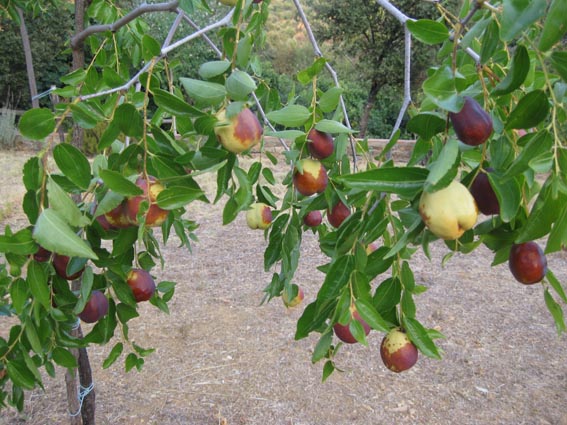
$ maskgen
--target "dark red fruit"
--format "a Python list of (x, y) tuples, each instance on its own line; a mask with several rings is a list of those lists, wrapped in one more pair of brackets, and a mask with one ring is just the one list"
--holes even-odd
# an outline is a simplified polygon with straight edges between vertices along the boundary
[(70, 257), (63, 255), (55, 254), (53, 258), (53, 264), (58, 275), (63, 278), (67, 280), (74, 280), (79, 278), (82, 274), (84, 270), (84, 267), (78, 271), (73, 274), (69, 275), (67, 273), (67, 268), (70, 261)]
[(305, 215), (303, 220), (305, 225), (309, 227), (315, 227), (319, 226), (322, 222), (322, 215), (320, 211), (318, 210), (313, 210), (315, 211), (311, 211)]
[[(486, 215), (500, 214), (500, 208), (498, 199), (491, 185), (487, 174), (483, 172), (479, 172), (473, 181), (470, 187), (470, 191), (475, 200), (479, 210)], [(492, 171), (491, 169), (487, 169), (488, 172)]]
[(340, 227), (342, 223), (350, 214), (350, 209), (341, 201), (340, 201), (331, 208), (327, 210), (327, 217), (330, 224), (336, 228)]
[(465, 97), (465, 102), (460, 112), (456, 113), (450, 112), (449, 117), (452, 123), (455, 132), (459, 140), (464, 143), (471, 146), (476, 146), (485, 143), (493, 132), (493, 124), (492, 119), (488, 113), (484, 110), (476, 100), (470, 97)]
[(50, 258), (52, 253), (41, 246), (39, 246), (39, 248), (37, 252), (33, 254), (33, 257), (35, 261), (41, 262), (45, 262), (49, 261)]
[(513, 245), (510, 252), (509, 259), (509, 268), (515, 278), (520, 282), (527, 285), (539, 282), (543, 279), (547, 272), (547, 260), (545, 255), (540, 247), (537, 243), (531, 241), (525, 243)]
[(317, 159), (324, 159), (328, 157), (333, 154), (334, 148), (334, 142), (332, 137), (329, 133), (321, 132), (313, 128), (309, 132), (307, 137), (308, 141), (307, 145), (311, 156)]
[[(333, 327), (334, 332), (337, 337), (342, 341), (346, 343), (353, 344), (358, 342), (351, 332), (349, 328), (350, 322), (345, 325), (343, 325), (336, 323)], [(352, 316), (352, 320), (357, 320), (363, 327), (366, 335), (368, 335), (371, 329), (369, 325), (363, 320), (357, 311), (355, 311)]]
[(406, 333), (398, 329), (393, 329), (386, 335), (382, 341), (380, 351), (381, 357), (385, 366), (390, 370), (397, 373), (410, 369), (418, 361), (418, 351), (416, 347), (409, 339)]
[(153, 295), (156, 289), (156, 286), (154, 280), (150, 274), (150, 273), (145, 270), (141, 269), (131, 269), (127, 276), (127, 283), (132, 290), (136, 302), (140, 302), (149, 300)]
[(95, 323), (107, 314), (109, 307), (109, 303), (107, 298), (102, 292), (98, 290), (94, 290), (92, 293), (83, 310), (79, 315), (79, 317), (83, 322), (90, 323)]

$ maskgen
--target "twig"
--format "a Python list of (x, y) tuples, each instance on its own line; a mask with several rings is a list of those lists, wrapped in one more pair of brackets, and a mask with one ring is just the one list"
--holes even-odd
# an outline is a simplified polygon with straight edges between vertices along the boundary
[(390, 138), (391, 139), (401, 126), (401, 123), (409, 105), (411, 102), (411, 40), (412, 40), (410, 31), (405, 26), (404, 31), (404, 44), (405, 48), (404, 53), (404, 95), (403, 102), (393, 129)]
[(119, 29), (143, 14), (147, 13), (169, 11), (173, 11), (177, 9), (179, 2), (176, 0), (168, 3), (150, 4), (143, 4), (130, 12), (118, 20), (111, 24), (99, 25), (93, 25), (78, 33), (71, 38), (71, 48), (75, 49), (79, 48), (87, 37), (94, 34), (108, 31), (115, 32)]
[[(293, 0), (295, 5), (313, 48), (315, 55), (319, 57), (323, 57), (322, 52), (314, 35), (309, 22), (299, 1), (300, 0)], [(342, 110), (346, 127), (352, 130), (352, 129), (345, 103), (342, 94), (339, 97), (339, 103)], [(336, 87), (340, 89), (340, 86), (336, 71), (327, 61), (325, 64), (326, 70), (330, 73)], [(354, 137), (349, 137), (349, 140), (352, 152), (354, 170), (357, 170), (357, 157)]]

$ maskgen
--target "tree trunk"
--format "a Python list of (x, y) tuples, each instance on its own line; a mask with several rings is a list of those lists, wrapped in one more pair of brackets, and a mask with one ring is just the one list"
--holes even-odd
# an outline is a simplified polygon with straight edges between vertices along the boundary
[(35, 108), (39, 108), (39, 101), (36, 97), (38, 93), (37, 94), (37, 89), (34, 69), (33, 64), (31, 46), (23, 12), (21, 8), (17, 8), (17, 12), (19, 16), (20, 22), (20, 31), (23, 47), (24, 52), (29, 85), (32, 107)]
[(358, 137), (362, 138), (366, 137), (366, 134), (370, 116), (370, 114), (374, 107), (376, 102), (377, 96), (380, 89), (378, 80), (373, 79), (372, 81), (370, 90), (368, 94), (367, 99), (364, 106), (363, 113), (360, 120), (359, 131)]

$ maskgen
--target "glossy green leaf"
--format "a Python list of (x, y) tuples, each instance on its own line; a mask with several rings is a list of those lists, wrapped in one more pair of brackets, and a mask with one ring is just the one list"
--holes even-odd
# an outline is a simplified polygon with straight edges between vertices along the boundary
[(500, 216), (503, 222), (508, 223), (515, 217), (522, 200), (520, 186), (516, 179), (510, 179), (503, 182), (491, 173), (488, 173), (488, 179), (497, 197), (500, 208)]
[(536, 126), (545, 119), (548, 115), (550, 107), (549, 100), (546, 94), (541, 90), (535, 90), (522, 97), (514, 109), (510, 114), (506, 123), (506, 129), (528, 129)]
[(526, 171), (529, 167), (529, 162), (534, 158), (545, 152), (548, 152), (551, 148), (553, 144), (553, 138), (549, 132), (545, 131), (541, 131), (524, 137), (531, 139), (522, 149), (520, 153), (506, 171), (502, 177), (503, 181)]
[(52, 356), (53, 360), (60, 366), (70, 369), (77, 368), (78, 366), (77, 361), (74, 355), (72, 354), (66, 349), (62, 347), (56, 347), (53, 349)]
[(197, 102), (204, 105), (209, 106), (217, 105), (224, 100), (227, 94), (225, 86), (217, 83), (209, 82), (188, 78), (180, 78), (180, 81), (188, 94), (192, 98)]
[(408, 29), (415, 38), (424, 43), (432, 45), (441, 43), (449, 39), (449, 32), (447, 28), (443, 23), (427, 19), (420, 19), (415, 21), (409, 19), (406, 23)]
[(48, 208), (43, 211), (39, 217), (34, 227), (33, 236), (36, 241), (47, 250), (72, 257), (78, 257), (94, 259), (98, 258), (89, 246), (73, 231), (62, 217), (55, 211)]
[(228, 71), (231, 65), (230, 61), (226, 60), (220, 60), (216, 61), (212, 61), (201, 64), (198, 72), (200, 76), (204, 79), (210, 79), (223, 74)]
[(431, 193), (441, 189), (449, 185), (453, 181), (457, 174), (460, 163), (459, 148), (458, 141), (453, 138), (449, 138), (436, 161), (432, 165), (424, 185), (424, 190)]
[(445, 66), (438, 69), (434, 74), (424, 81), (422, 87), (429, 100), (441, 108), (455, 113), (460, 111), (464, 103), (464, 99), (458, 95), (456, 87), (456, 81), (453, 72), (449, 66)]
[(279, 110), (273, 111), (267, 114), (267, 117), (271, 122), (289, 127), (298, 127), (304, 124), (311, 116), (310, 111), (305, 107), (301, 105), (289, 105)]
[(50, 289), (48, 285), (48, 274), (46, 269), (43, 264), (41, 264), (35, 261), (33, 261), (28, 264), (28, 271), (26, 281), (34, 298), (47, 309), (49, 308), (51, 304)]
[(117, 125), (121, 132), (128, 136), (140, 139), (143, 134), (143, 119), (139, 112), (133, 104), (128, 103), (124, 103), (117, 108), (114, 116), (113, 123)]
[(567, 247), (567, 206), (561, 206), (562, 209), (552, 228), (548, 238), (545, 250), (546, 254), (557, 252)]
[(329, 355), (329, 353), (333, 339), (333, 332), (330, 330), (323, 334), (316, 345), (311, 360), (313, 364), (319, 361)]
[(418, 135), (424, 140), (429, 140), (435, 135), (443, 132), (446, 127), (446, 119), (441, 118), (437, 113), (425, 112), (414, 116), (409, 121), (407, 125), (407, 130)]
[(551, 54), (551, 62), (557, 73), (560, 75), (563, 80), (567, 82), (567, 52), (563, 51), (556, 51)]
[(323, 368), (322, 378), (322, 382), (325, 382), (328, 377), (334, 372), (335, 368), (334, 364), (331, 360), (327, 360)]
[(372, 304), (365, 300), (361, 299), (356, 299), (355, 304), (356, 308), (363, 320), (373, 329), (383, 332), (388, 332), (391, 326), (386, 320), (384, 320), (377, 310)]
[(542, 51), (546, 51), (561, 40), (567, 32), (567, 1), (563, 0), (552, 0), (551, 6), (546, 14), (544, 26), (539, 40), (538, 49)]
[(79, 103), (77, 104), (72, 104), (70, 107), (72, 114), (73, 120), (81, 127), (85, 129), (93, 129), (98, 123), (104, 119), (100, 114), (86, 104), (84, 103)]
[(201, 198), (204, 194), (202, 190), (184, 186), (172, 186), (165, 189), (158, 195), (157, 200), (158, 205), (163, 209), (170, 210), (183, 207), (195, 200)]
[(103, 369), (106, 369), (116, 362), (115, 361), (119, 358), (123, 351), (123, 345), (121, 342), (117, 342), (119, 343), (116, 343), (107, 357), (103, 362)]
[(428, 357), (436, 359), (442, 359), (438, 349), (429, 335), (427, 331), (416, 319), (404, 317), (403, 321), (404, 327), (410, 339), (421, 352)]
[(496, 20), (492, 19), (487, 26), (482, 37), (482, 40), (480, 54), (480, 58), (481, 64), (485, 64), (491, 59), (495, 52), (498, 46), (500, 40), (499, 35), (500, 31), (499, 26)]
[(428, 170), (423, 168), (411, 167), (394, 167), (388, 168), (384, 167), (353, 174), (348, 174), (337, 177), (335, 179), (349, 188), (366, 191), (371, 191), (393, 193), (406, 197), (413, 197), (422, 189), (428, 175)]
[(37, 247), (32, 237), (31, 229), (25, 228), (12, 235), (4, 234), (0, 234), (0, 253), (9, 253), (17, 255), (29, 255), (35, 252)]
[(324, 69), (326, 62), (325, 58), (320, 57), (313, 62), (310, 66), (305, 69), (301, 70), (297, 75), (298, 81), (303, 84), (307, 84)]
[(354, 268), (354, 258), (350, 255), (343, 255), (335, 260), (331, 265), (329, 270), (326, 275), (325, 279), (317, 295), (317, 301), (324, 301), (334, 299), (338, 296), (342, 288), (347, 285), (350, 279), (350, 276)]
[(522, 45), (517, 46), (517, 47), (508, 72), (506, 76), (492, 91), (492, 95), (498, 96), (510, 93), (520, 87), (525, 80), (530, 70), (530, 58), (527, 49)]
[(32, 390), (35, 386), (35, 379), (33, 374), (28, 368), (23, 361), (19, 359), (15, 359), (7, 362), (6, 369), (8, 376), (13, 383), (18, 386), (28, 390)]
[(350, 129), (341, 123), (340, 122), (326, 119), (318, 121), (315, 127), (318, 131), (335, 134), (351, 134), (355, 132), (354, 130)]
[(563, 311), (561, 307), (555, 300), (547, 288), (544, 292), (544, 297), (546, 305), (549, 311), (554, 319), (556, 326), (557, 331), (559, 335), (566, 331), (566, 327), (564, 319)]
[(115, 171), (109, 170), (100, 170), (100, 176), (104, 183), (109, 188), (113, 191), (121, 195), (126, 196), (135, 196), (143, 194), (143, 190), (134, 183), (119, 173)]
[[(24, 328), (26, 337), (33, 351), (38, 354), (43, 354), (44, 350), (38, 336), (38, 331), (34, 323), (30, 317), (25, 320)], [(37, 372), (37, 367), (32, 361), (30, 362), (24, 357), (28, 366), (35, 376), (36, 380), (41, 380), (41, 376)]]
[(155, 103), (161, 108), (165, 111), (175, 116), (198, 116), (203, 114), (202, 112), (190, 105), (182, 99), (164, 90), (158, 89), (153, 89), (152, 91), (154, 98)]
[(71, 226), (82, 227), (87, 225), (90, 223), (90, 219), (83, 214), (75, 203), (65, 191), (50, 177), (46, 186), (47, 187), (49, 204), (51, 208), (59, 213)]
[(23, 182), (25, 187), (27, 191), (33, 190), (37, 190), (41, 188), (43, 177), (43, 173), (44, 169), (42, 164), (37, 156), (33, 156), (25, 162), (23, 169)]
[(340, 88), (336, 87), (332, 87), (324, 93), (319, 99), (318, 104), (319, 107), (323, 113), (328, 113), (334, 111), (337, 107), (339, 103), (341, 94), (344, 91)]
[(145, 61), (150, 61), (154, 56), (159, 56), (161, 52), (161, 48), (159, 43), (154, 38), (147, 34), (142, 35), (142, 56)]
[(53, 156), (57, 165), (63, 174), (76, 185), (82, 189), (86, 189), (89, 187), (92, 176), (91, 175), (91, 170), (89, 161), (81, 151), (72, 145), (67, 143), (63, 143), (56, 145), (53, 151)]
[(48, 109), (44, 108), (32, 109), (25, 112), (20, 119), (18, 127), (21, 134), (25, 137), (34, 140), (42, 140), (51, 134), (55, 128), (55, 120), (52, 112)]
[(252, 37), (250, 33), (245, 33), (243, 37), (238, 41), (237, 49), (236, 62), (238, 66), (242, 69), (246, 69), (250, 60), (250, 56), (252, 51), (253, 41)]
[(264, 134), (267, 136), (275, 137), (287, 140), (296, 140), (298, 137), (305, 136), (305, 132), (297, 130), (285, 130), (281, 131), (274, 131), (276, 132), (269, 131)]
[(547, 5), (546, 0), (503, 0), (503, 10), (501, 14), (501, 39), (506, 42), (510, 41), (534, 22), (544, 15)]
[(238, 70), (234, 70), (231, 74), (227, 79), (225, 84), (227, 92), (230, 97), (235, 100), (246, 100), (251, 93), (256, 89), (256, 84), (252, 78), (245, 72)]

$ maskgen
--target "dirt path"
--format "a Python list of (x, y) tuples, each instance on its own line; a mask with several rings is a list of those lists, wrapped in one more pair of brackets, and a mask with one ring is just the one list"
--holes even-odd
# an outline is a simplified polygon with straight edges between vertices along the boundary
[[(445, 353), (442, 362), (422, 357), (412, 370), (396, 375), (383, 368), (378, 349), (383, 335), (375, 331), (369, 337), (370, 347), (344, 346), (336, 360), (343, 373), (336, 373), (324, 384), (320, 384), (322, 364), (311, 365), (310, 358), (316, 337), (294, 342), (295, 323), (302, 310), (287, 311), (279, 300), (260, 306), (262, 290), (271, 275), (262, 271), (264, 241), (261, 232), (249, 231), (242, 216), (226, 228), (221, 225), (221, 206), (192, 209), (188, 214), (202, 223), (198, 233), (200, 240), (192, 255), (170, 243), (164, 251), (168, 261), (167, 269), (158, 273), (160, 280), (173, 280), (178, 282), (169, 317), (148, 304), (143, 306), (140, 317), (131, 321), (130, 332), (137, 344), (157, 349), (147, 360), (142, 373), (124, 373), (121, 362), (104, 371), (100, 365), (111, 347), (90, 349), (96, 384), (98, 424), (236, 424), (273, 425), (381, 424), (567, 424), (567, 354), (565, 337), (558, 338), (551, 318), (545, 307), (541, 286), (525, 287), (514, 281), (505, 265), (490, 269), (491, 253), (482, 249), (469, 256), (455, 256), (444, 269), (439, 265), (447, 249), (441, 244), (432, 245), (432, 262), (419, 255), (415, 258), (416, 280), (430, 289), (417, 299), (418, 317), (428, 326), (437, 328), (448, 337), (439, 343)], [(0, 424), (67, 424), (63, 370), (55, 378), (45, 380), (45, 391), (35, 391), (28, 396), (24, 414), (3, 410)], [(306, 234), (297, 282), (305, 288), (307, 302), (313, 299), (324, 276), (315, 267), (325, 262), (313, 237)], [(562, 282), (567, 282), (567, 255), (560, 253), (549, 257), (550, 266)]]

